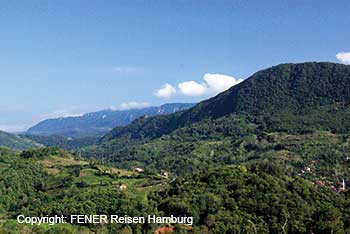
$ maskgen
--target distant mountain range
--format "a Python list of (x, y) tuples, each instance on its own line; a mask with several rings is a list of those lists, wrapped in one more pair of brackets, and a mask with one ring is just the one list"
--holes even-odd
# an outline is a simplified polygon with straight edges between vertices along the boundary
[(13, 149), (20, 150), (31, 148), (34, 148), (42, 146), (42, 145), (35, 142), (34, 141), (23, 136), (17, 136), (17, 135), (1, 131), (0, 132), (0, 147), (5, 147)]
[(171, 103), (160, 106), (156, 106), (139, 109), (121, 110), (104, 110), (96, 112), (87, 113), (78, 117), (65, 117), (45, 120), (30, 128), (25, 134), (30, 135), (40, 135), (44, 136), (53, 135), (61, 135), (67, 137), (101, 136), (117, 126), (124, 126), (136, 119), (143, 116), (151, 116), (169, 114), (188, 109), (194, 106), (194, 103)]

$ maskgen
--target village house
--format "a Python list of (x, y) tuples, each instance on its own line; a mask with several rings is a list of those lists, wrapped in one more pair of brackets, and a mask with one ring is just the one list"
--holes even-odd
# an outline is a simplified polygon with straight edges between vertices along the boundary
[(144, 169), (137, 167), (135, 167), (134, 170), (135, 172), (142, 173), (144, 172)]
[(121, 184), (120, 187), (119, 187), (121, 191), (125, 191), (127, 189), (127, 185), (125, 184)]

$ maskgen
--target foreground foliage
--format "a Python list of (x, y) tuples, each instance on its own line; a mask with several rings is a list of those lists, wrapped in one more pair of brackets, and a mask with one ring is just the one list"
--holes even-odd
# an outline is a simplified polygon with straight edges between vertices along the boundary
[[(349, 230), (349, 201), (347, 192), (338, 194), (326, 186), (317, 185), (299, 176), (287, 176), (284, 167), (270, 163), (252, 163), (247, 166), (232, 166), (210, 167), (205, 171), (201, 171), (195, 174), (168, 180), (159, 176), (144, 175), (103, 166), (93, 161), (83, 161), (68, 153), (57, 148), (45, 148), (25, 151), (19, 154), (5, 149), (1, 149), (0, 160), (0, 212), (3, 223), (0, 228), (0, 233), (93, 233), (153, 233), (158, 226), (154, 224), (112, 225), (85, 225), (79, 226), (68, 224), (51, 226), (47, 225), (20, 225), (14, 220), (18, 214), (33, 216), (83, 214), (114, 214), (134, 216), (146, 216), (150, 214), (184, 216), (194, 216), (194, 226), (190, 227), (175, 225), (175, 233), (280, 233), (284, 231), (288, 233), (343, 233)], [(123, 191), (119, 188), (120, 184), (127, 184), (127, 190)]]

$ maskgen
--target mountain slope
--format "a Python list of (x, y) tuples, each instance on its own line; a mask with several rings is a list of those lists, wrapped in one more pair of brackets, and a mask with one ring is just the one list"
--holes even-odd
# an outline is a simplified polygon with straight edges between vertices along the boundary
[(311, 107), (314, 108), (331, 104), (341, 104), (345, 105), (349, 104), (350, 94), (350, 66), (346, 65), (330, 63), (303, 63), (299, 64), (284, 64), (272, 67), (256, 73), (245, 81), (237, 85), (213, 98), (203, 102), (196, 106), (191, 112), (186, 115), (186, 119), (201, 119), (204, 117), (220, 117), (228, 114), (233, 113), (268, 114), (279, 112), (287, 112), (298, 113), (303, 110)]
[(31, 148), (35, 148), (41, 146), (41, 145), (27, 138), (18, 136), (17, 135), (1, 131), (0, 132), (0, 147), (5, 147), (13, 149), (21, 150)]
[[(178, 128), (208, 118), (218, 118), (230, 114), (241, 114), (265, 117), (271, 122), (270, 125), (274, 128), (284, 128), (287, 126), (278, 126), (290, 122), (289, 127), (294, 126), (296, 129), (305, 127), (303, 115), (308, 116), (308, 120), (312, 121), (311, 125), (316, 125), (322, 129), (333, 130), (346, 130), (350, 129), (350, 122), (344, 116), (349, 117), (350, 89), (350, 66), (346, 65), (331, 63), (321, 63), (309, 62), (311, 63), (289, 64), (284, 64), (272, 67), (254, 74), (243, 82), (216, 96), (200, 103), (189, 110), (171, 115), (138, 119), (125, 127), (118, 127), (114, 129), (103, 138), (106, 141), (131, 134), (133, 138), (140, 139), (145, 137), (154, 138), (169, 133)], [(326, 118), (322, 117), (324, 114)]]
[(91, 136), (75, 138), (67, 137), (60, 135), (50, 135), (46, 136), (40, 135), (20, 135), (20, 136), (31, 140), (43, 145), (43, 146), (50, 147), (58, 147), (62, 148), (66, 150), (75, 150), (98, 143), (100, 137), (96, 136)]
[(125, 127), (119, 127), (104, 136), (99, 145), (85, 149), (83, 153), (85, 156), (99, 158), (124, 168), (141, 167), (152, 170), (167, 170), (177, 175), (191, 174), (196, 171), (206, 170), (212, 166), (219, 166), (235, 164), (249, 164), (255, 162), (276, 162), (292, 175), (296, 175), (309, 168), (315, 167), (314, 171), (306, 176), (316, 180), (321, 178), (331, 183), (338, 183), (340, 179), (349, 177), (347, 156), (350, 143), (350, 110), (349, 106), (350, 94), (350, 66), (326, 63), (305, 63), (303, 64), (284, 64), (257, 73), (242, 83), (215, 97), (200, 103), (191, 109), (173, 114), (146, 118), (140, 118)]
[(102, 135), (107, 132), (113, 127), (126, 125), (135, 119), (145, 115), (149, 116), (167, 114), (187, 109), (195, 105), (191, 103), (171, 103), (156, 107), (151, 107), (140, 109), (122, 110), (120, 111), (106, 110), (84, 114), (83, 116), (77, 117), (71, 117), (52, 119), (45, 120), (37, 124), (29, 129), (25, 134), (38, 135), (63, 135), (69, 137), (77, 137), (97, 135)]

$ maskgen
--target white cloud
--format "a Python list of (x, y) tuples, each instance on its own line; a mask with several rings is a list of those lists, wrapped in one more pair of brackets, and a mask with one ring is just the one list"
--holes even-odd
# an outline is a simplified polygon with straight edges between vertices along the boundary
[(237, 79), (233, 77), (221, 74), (214, 74), (206, 73), (203, 78), (206, 82), (209, 89), (217, 93), (222, 92), (239, 83), (243, 81), (242, 79)]
[(140, 109), (145, 108), (150, 106), (150, 104), (146, 102), (138, 102), (130, 101), (132, 102), (123, 103), (118, 106), (120, 107), (116, 109), (121, 110), (137, 109)]
[(350, 64), (350, 52), (340, 52), (336, 54), (336, 58), (341, 62), (346, 64)]
[(171, 85), (167, 83), (163, 86), (163, 87), (155, 91), (154, 94), (155, 95), (162, 98), (169, 98), (174, 94), (176, 93), (176, 89)]
[(83, 115), (83, 113), (78, 113), (70, 110), (66, 110), (62, 109), (64, 110), (57, 110), (50, 112), (52, 113), (41, 114), (39, 117), (40, 121), (42, 120), (56, 118), (74, 117), (78, 117)]
[(194, 81), (186, 81), (178, 84), (178, 88), (179, 88), (181, 93), (186, 96), (199, 96), (204, 95), (207, 91), (207, 87), (205, 83), (200, 84)]
[(196, 96), (211, 95), (216, 94), (222, 92), (239, 83), (244, 80), (240, 79), (237, 79), (233, 77), (221, 74), (214, 74), (206, 73), (203, 77), (203, 78), (205, 82), (201, 83), (197, 83), (196, 81), (186, 81), (179, 84), (178, 83), (178, 87), (181, 93), (186, 96)]

